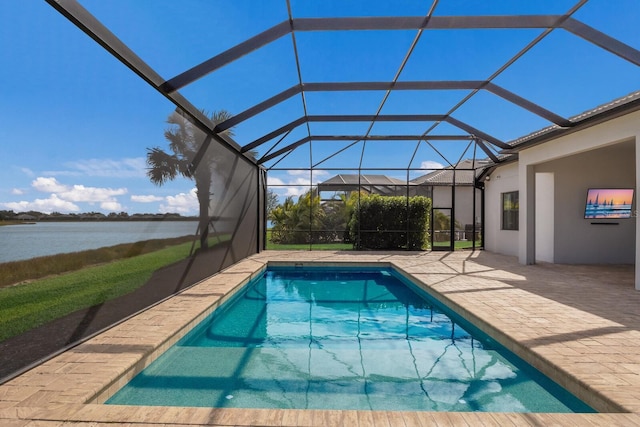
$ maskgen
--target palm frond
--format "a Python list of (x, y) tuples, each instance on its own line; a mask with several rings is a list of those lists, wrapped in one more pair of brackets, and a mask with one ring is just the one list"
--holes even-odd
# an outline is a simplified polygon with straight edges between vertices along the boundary
[[(203, 112), (211, 121), (215, 126), (233, 117), (233, 115), (226, 110), (222, 109), (220, 110), (214, 111), (210, 114), (207, 114), (203, 109)], [(232, 128), (226, 130), (221, 133), (230, 136), (235, 136)]]
[(245, 153), (249, 158), (250, 158), (253, 160), (258, 160), (259, 152), (256, 150), (250, 150)]
[(149, 167), (147, 170), (147, 175), (154, 184), (161, 186), (166, 182), (175, 179), (178, 174), (188, 177), (191, 177), (184, 172), (189, 169), (187, 163), (174, 154), (169, 154), (157, 147), (147, 149), (147, 163)]
[[(216, 167), (215, 151), (210, 146), (201, 159), (198, 171), (193, 170), (191, 163), (200, 149), (205, 138), (205, 133), (199, 129), (183, 114), (178, 109), (169, 115), (166, 121), (168, 125), (164, 132), (164, 137), (169, 143), (169, 149), (174, 154), (169, 154), (158, 147), (147, 149), (147, 175), (154, 184), (161, 185), (168, 181), (173, 180), (179, 175), (198, 181), (206, 181), (211, 179), (211, 173)], [(214, 126), (231, 118), (231, 114), (225, 110), (220, 110), (209, 113), (202, 109), (203, 114), (209, 118)], [(231, 129), (222, 133), (232, 135)]]

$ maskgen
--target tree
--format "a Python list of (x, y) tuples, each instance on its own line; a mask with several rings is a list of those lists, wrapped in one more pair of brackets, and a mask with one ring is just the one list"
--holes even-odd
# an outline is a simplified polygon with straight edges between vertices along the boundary
[(278, 197), (274, 190), (272, 189), (268, 189), (266, 197), (266, 205), (267, 219), (272, 220), (272, 213), (274, 209), (278, 206)]
[(272, 235), (272, 241), (276, 243), (283, 243), (288, 240), (291, 233), (290, 230), (290, 223), (289, 218), (292, 212), (295, 207), (295, 203), (292, 196), (288, 196), (283, 203), (275, 207), (271, 212), (269, 218), (273, 222)]
[(337, 199), (328, 200), (321, 204), (321, 208), (324, 212), (323, 225), (322, 227), (324, 231), (320, 235), (325, 242), (332, 242), (341, 241), (346, 243), (350, 242), (350, 234), (348, 228), (348, 224), (358, 198), (358, 192), (343, 192), (339, 194)]
[[(434, 241), (449, 241), (450, 237), (451, 220), (450, 216), (438, 210), (434, 210), (433, 219), (433, 228), (436, 233), (434, 237)], [(463, 228), (457, 219), (454, 223), (454, 228), (457, 230), (462, 230)], [(446, 233), (437, 233), (438, 231), (443, 231)]]
[(317, 239), (314, 236), (314, 232), (321, 231), (324, 218), (324, 212), (320, 207), (320, 197), (312, 191), (309, 191), (299, 197), (298, 201), (294, 202), (291, 196), (287, 197), (283, 203), (272, 210), (270, 219), (273, 223), (272, 234), (272, 241), (275, 243), (292, 244), (309, 243), (317, 243)]
[[(161, 186), (166, 182), (174, 180), (179, 175), (195, 181), (197, 195), (199, 206), (200, 247), (204, 249), (208, 248), (209, 210), (211, 195), (211, 188), (213, 173), (216, 168), (216, 160), (211, 151), (207, 149), (195, 170), (192, 163), (205, 139), (205, 134), (186, 118), (178, 112), (174, 112), (166, 119), (169, 126), (164, 133), (164, 137), (169, 142), (170, 154), (158, 147), (147, 149), (147, 162), (148, 166), (147, 175), (154, 184)], [(231, 114), (225, 110), (214, 111), (209, 116), (205, 110), (201, 111), (216, 125), (231, 118)], [(232, 136), (231, 129), (224, 131), (227, 135)]]
[(6, 220), (13, 219), (13, 218), (18, 215), (12, 210), (0, 210), (0, 220)]

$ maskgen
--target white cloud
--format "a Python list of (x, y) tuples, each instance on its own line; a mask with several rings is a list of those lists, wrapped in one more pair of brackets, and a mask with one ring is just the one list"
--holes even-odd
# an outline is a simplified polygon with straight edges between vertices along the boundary
[(158, 202), (164, 200), (164, 198), (162, 197), (151, 195), (131, 195), (131, 201), (141, 203), (147, 203)]
[(281, 179), (276, 177), (268, 176), (267, 181), (267, 185), (284, 185), (284, 181)]
[(125, 158), (117, 160), (109, 159), (87, 159), (64, 163), (71, 170), (59, 171), (50, 171), (44, 173), (55, 176), (86, 176), (97, 177), (120, 178), (144, 178), (146, 175), (146, 159), (143, 157)]
[(114, 189), (110, 188), (90, 187), (86, 187), (83, 185), (77, 185), (69, 186), (58, 182), (56, 178), (50, 177), (39, 177), (32, 182), (32, 187), (41, 192), (55, 193), (62, 199), (74, 202), (87, 202), (91, 203), (114, 202), (114, 197), (126, 194), (129, 191), (125, 188)]
[[(34, 189), (40, 192), (51, 194), (47, 199), (37, 199), (31, 202), (27, 201), (22, 201), (11, 204), (6, 204), (7, 206), (11, 205), (11, 209), (24, 211), (25, 210), (37, 210), (47, 213), (52, 211), (69, 212), (81, 211), (77, 203), (99, 204), (103, 210), (114, 211), (122, 210), (122, 206), (115, 197), (127, 194), (128, 190), (125, 188), (115, 188), (89, 187), (82, 185), (67, 185), (60, 182), (55, 177), (38, 177), (30, 183)], [(14, 189), (13, 194), (22, 194), (22, 190)]]
[(31, 183), (32, 187), (41, 192), (53, 193), (67, 191), (68, 187), (58, 182), (55, 178), (51, 177), (38, 177)]
[(296, 197), (301, 195), (305, 193), (308, 189), (309, 188), (303, 187), (286, 187), (286, 191), (285, 195), (288, 196), (292, 196)]
[(307, 186), (308, 186), (312, 183), (311, 182), (308, 178), (299, 177), (288, 181), (288, 184)]
[(428, 161), (423, 161), (420, 166), (420, 168), (425, 169), (441, 169), (445, 166), (438, 162), (430, 160), (426, 160)]
[(24, 174), (30, 177), (36, 176), (35, 175), (35, 174), (31, 169), (24, 167), (20, 169)]
[(122, 211), (122, 205), (119, 203), (115, 201), (109, 201), (105, 202), (102, 202), (100, 205), (101, 209), (112, 212), (121, 211)]
[(311, 173), (307, 170), (291, 170), (286, 172), (286, 176), (280, 177), (268, 176), (267, 181), (268, 186), (272, 186), (272, 190), (277, 194), (285, 197), (292, 196), (297, 197), (307, 192), (311, 185), (315, 185), (323, 181), (325, 176), (329, 175), (329, 172), (324, 170), (313, 170), (313, 183), (311, 180)]
[(308, 191), (308, 187), (300, 186), (294, 186), (288, 185), (286, 186), (278, 186), (280, 187), (275, 186), (270, 188), (272, 190), (279, 196), (285, 197), (292, 196), (296, 197), (301, 195)]
[(16, 188), (14, 188), (11, 190), (11, 194), (14, 195), (20, 195), (24, 194), (24, 191), (20, 189)]
[(160, 212), (167, 213), (194, 214), (200, 210), (195, 187), (188, 193), (181, 193), (174, 196), (167, 196), (165, 199), (166, 204), (161, 204), (159, 208)]
[[(287, 170), (287, 175), (294, 176), (300, 176), (307, 177), (307, 179), (311, 176), (311, 172), (308, 170), (289, 170), (288, 172)], [(315, 178), (329, 175), (329, 171), (319, 169), (317, 170), (314, 169), (313, 172), (314, 182), (317, 182)]]
[(62, 191), (58, 193), (63, 199), (75, 202), (100, 202), (98, 203), (107, 202), (113, 202), (115, 201), (114, 197), (126, 194), (128, 192), (126, 188), (113, 189), (109, 188), (90, 187), (86, 187), (83, 185), (74, 185), (65, 191)]
[(55, 194), (52, 194), (48, 199), (37, 199), (31, 202), (25, 201), (5, 203), (0, 204), (4, 207), (19, 212), (32, 210), (46, 213), (50, 213), (55, 211), (64, 212), (79, 212), (80, 208), (75, 204), (60, 198)]

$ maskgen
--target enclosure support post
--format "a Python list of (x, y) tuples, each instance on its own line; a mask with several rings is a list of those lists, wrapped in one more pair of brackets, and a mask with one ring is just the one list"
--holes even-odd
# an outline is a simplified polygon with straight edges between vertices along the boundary
[(451, 195), (452, 199), (451, 200), (451, 207), (450, 230), (450, 250), (453, 251), (455, 250), (455, 236), (456, 210), (456, 203), (455, 205), (456, 197), (456, 170), (457, 169), (453, 168), (453, 174), (452, 172), (453, 179)]

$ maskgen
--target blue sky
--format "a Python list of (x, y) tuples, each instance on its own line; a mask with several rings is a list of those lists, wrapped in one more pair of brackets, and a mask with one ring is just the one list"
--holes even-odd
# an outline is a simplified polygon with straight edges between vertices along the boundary
[[(8, 1), (3, 3), (3, 24), (0, 28), (0, 77), (4, 83), (0, 92), (0, 142), (3, 154), (0, 172), (0, 209), (72, 212), (161, 212), (198, 213), (192, 181), (181, 178), (157, 188), (145, 177), (145, 156), (147, 147), (168, 147), (162, 135), (174, 106), (44, 2)], [(164, 78), (169, 78), (288, 18), (285, 0), (193, 0), (181, 2), (162, 0), (85, 0), (80, 3), (104, 23)], [(567, 118), (640, 88), (639, 68), (563, 30), (553, 32), (493, 82)], [(413, 31), (355, 31), (347, 32), (296, 32), (301, 74), (305, 82), (340, 81), (391, 81), (417, 32)], [(368, 173), (395, 174), (379, 170), (386, 167), (407, 167), (413, 151), (417, 152), (411, 167), (447, 165), (447, 161), (472, 154), (463, 152), (467, 143), (408, 143), (395, 141), (393, 145), (377, 143), (359, 144), (344, 142), (315, 142), (301, 147), (277, 164), (277, 168), (307, 167), (344, 148), (341, 154), (321, 164), (311, 177), (308, 172), (272, 170), (268, 177), (279, 195), (298, 195), (310, 184), (358, 167), (360, 157)], [(542, 30), (501, 30), (426, 31), (398, 80), (485, 80)], [(282, 38), (180, 90), (196, 107), (210, 110), (225, 109), (235, 114), (299, 83), (290, 35)], [(451, 115), (507, 142), (546, 126), (549, 122), (482, 90)], [(640, 2), (633, 0), (590, 0), (573, 17), (640, 50), (637, 21), (640, 16)], [(291, 1), (294, 17), (389, 15), (406, 16), (425, 15), (430, 3), (422, 1)], [(435, 15), (562, 14), (574, 5), (574, 0), (501, 1), (440, 0)], [(461, 91), (396, 91), (391, 94), (381, 110), (383, 114), (444, 114), (469, 93)], [(306, 93), (308, 114), (375, 114), (384, 96), (383, 91), (361, 92)], [(243, 145), (303, 115), (302, 97), (298, 95), (235, 127), (235, 139)], [(370, 123), (310, 123), (313, 134), (364, 134)], [(376, 123), (370, 134), (423, 134), (433, 123)], [(304, 125), (289, 134), (276, 149), (309, 135)], [(461, 134), (460, 130), (442, 123), (431, 134)], [(258, 148), (262, 156), (275, 140)]]

